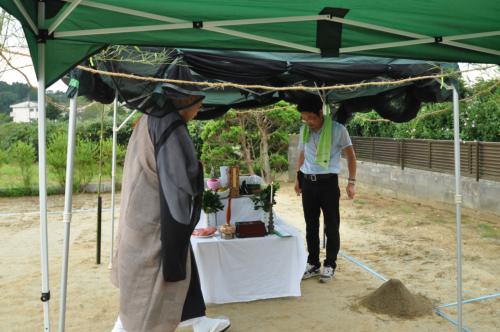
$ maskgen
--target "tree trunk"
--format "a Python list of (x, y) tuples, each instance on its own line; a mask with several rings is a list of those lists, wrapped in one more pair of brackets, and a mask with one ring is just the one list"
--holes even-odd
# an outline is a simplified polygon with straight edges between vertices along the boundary
[(261, 144), (260, 155), (262, 163), (263, 176), (266, 182), (270, 183), (271, 179), (271, 171), (269, 157), (269, 144), (268, 142), (269, 138), (268, 127), (268, 123), (267, 119), (265, 115), (261, 113), (256, 113), (255, 115), (256, 119), (256, 123), (261, 137)]
[(237, 114), (237, 118), (241, 128), (242, 128), (242, 133), (239, 138), (245, 162), (247, 166), (248, 170), (251, 175), (255, 174), (253, 167), (253, 161), (252, 157), (246, 134), (247, 125), (247, 120), (244, 115), (240, 114)]

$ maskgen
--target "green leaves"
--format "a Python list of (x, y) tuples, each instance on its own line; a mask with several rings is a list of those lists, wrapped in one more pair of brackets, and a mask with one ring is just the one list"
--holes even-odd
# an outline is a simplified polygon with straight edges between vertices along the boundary
[[(252, 195), (250, 198), (254, 204), (254, 209), (256, 210), (261, 209), (265, 212), (269, 212), (271, 207), (270, 199), (271, 193), (271, 185), (269, 185), (264, 189), (263, 189), (260, 193)], [(277, 204), (276, 203), (275, 198), (276, 193), (279, 189), (281, 185), (277, 182), (273, 182), (273, 193), (272, 197), (273, 201), (273, 205)]]
[(61, 188), (64, 188), (65, 180), (66, 163), (67, 141), (67, 134), (62, 130), (52, 134), (49, 138), (48, 142), (47, 155), (47, 164), (50, 170), (55, 176), (57, 181)]
[[(300, 126), (300, 115), (296, 110), (295, 106), (283, 101), (265, 108), (240, 111), (231, 110), (221, 118), (205, 122), (200, 137), (203, 141), (201, 159), (207, 170), (211, 167), (217, 168), (222, 165), (238, 165), (243, 173), (259, 173), (264, 170), (263, 161), (267, 152), (273, 172), (280, 172), (288, 169), (288, 163), (282, 161), (287, 159), (287, 152), (290, 133), (298, 133)], [(266, 125), (267, 137), (261, 135), (259, 126)], [(268, 152), (263, 149), (264, 145), (268, 146)], [(258, 124), (257, 117), (261, 120)]]
[(217, 192), (207, 189), (203, 192), (202, 203), (202, 208), (205, 213), (208, 214), (223, 210), (224, 207)]
[[(415, 119), (406, 123), (397, 124), (385, 121), (375, 112), (363, 114), (357, 113), (347, 126), (352, 136), (405, 138), (426, 139), (453, 139), (453, 115), (451, 102), (442, 103), (424, 104)], [(480, 81), (471, 87), (464, 87), (463, 96), (460, 105), (460, 131), (461, 139), (468, 141), (491, 141), (496, 142), (500, 141), (500, 81), (498, 80)]]

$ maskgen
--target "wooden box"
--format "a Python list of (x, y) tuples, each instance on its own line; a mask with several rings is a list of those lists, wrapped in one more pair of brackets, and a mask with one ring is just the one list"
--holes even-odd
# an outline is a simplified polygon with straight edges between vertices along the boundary
[(237, 222), (235, 223), (236, 227), (236, 237), (240, 238), (255, 237), (262, 237), (266, 235), (267, 234), (266, 230), (265, 225), (262, 221), (249, 221), (247, 222)]

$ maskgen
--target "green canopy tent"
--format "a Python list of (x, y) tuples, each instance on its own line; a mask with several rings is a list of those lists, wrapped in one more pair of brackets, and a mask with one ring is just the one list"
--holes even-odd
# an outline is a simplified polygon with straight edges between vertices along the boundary
[[(39, 143), (39, 176), (42, 276), (42, 299), (44, 307), (44, 326), (46, 331), (50, 330), (48, 301), (50, 297), (48, 274), (47, 225), (45, 154), (45, 89), (78, 63), (109, 44), (153, 45), (173, 47), (268, 51), (300, 51), (332, 56), (346, 53), (397, 58), (409, 58), (441, 61), (500, 63), (500, 22), (498, 18), (500, 2), (488, 0), (464, 1), (430, 0), (426, 2), (406, 0), (396, 2), (389, 0), (371, 1), (367, 0), (309, 1), (241, 1), (237, 0), (209, 1), (98, 0), (94, 1), (80, 0), (63, 1), (55, 0), (0, 0), (0, 6), (17, 18), (23, 26), (38, 77)], [(458, 95), (454, 87), (455, 158), (457, 226), (457, 295), (458, 329), (462, 330), (461, 255), (461, 212), (458, 107)], [(65, 220), (65, 233), (69, 235), (71, 196), (71, 168), (68, 168), (66, 185)], [(70, 113), (68, 156), (68, 167), (72, 166), (73, 145), (71, 139), (75, 124)], [(64, 330), (64, 313), (58, 329)], [(65, 299), (61, 300), (61, 312), (65, 312)], [(65, 239), (65, 251), (69, 247)]]
[(296, 0), (278, 1), (216, 1), (196, 0), (188, 1), (114, 0), (73, 0), (69, 1), (49, 0), (44, 1), (45, 15), (42, 26), (38, 21), (37, 0), (1, 0), (0, 5), (20, 20), (24, 28), (35, 66), (42, 55), (37, 46), (39, 42), (45, 42), (46, 82), (49, 86), (70, 68), (107, 44), (152, 45), (187, 48), (224, 49), (267, 51), (287, 51), (294, 50), (331, 55), (348, 53), (362, 55), (458, 62), (499, 63), (500, 50), (500, 27), (498, 17), (500, 6), (498, 2), (489, 0), (465, 1), (430, 0), (420, 3), (409, 0), (400, 1), (396, 4), (392, 1), (349, 0), (327, 1), (300, 1)]

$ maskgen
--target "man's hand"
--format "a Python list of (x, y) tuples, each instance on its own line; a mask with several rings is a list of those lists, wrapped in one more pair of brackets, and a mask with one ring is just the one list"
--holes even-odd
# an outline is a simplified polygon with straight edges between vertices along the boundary
[(354, 184), (350, 183), (349, 183), (346, 188), (346, 192), (349, 199), (353, 199), (355, 195), (355, 188)]
[(294, 188), (297, 195), (298, 196), (300, 196), (301, 192), (301, 189), (298, 181), (295, 182), (295, 186)]

